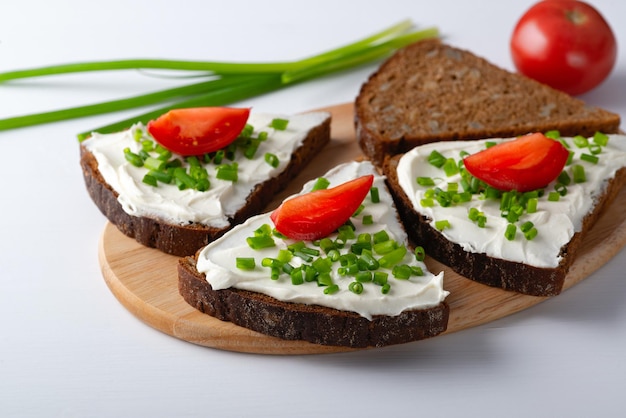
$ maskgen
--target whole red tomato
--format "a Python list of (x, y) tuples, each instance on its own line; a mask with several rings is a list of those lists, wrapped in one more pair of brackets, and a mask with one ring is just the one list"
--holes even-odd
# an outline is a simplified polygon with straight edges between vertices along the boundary
[(577, 95), (588, 91), (600, 84), (610, 73), (616, 61), (617, 48), (615, 36), (603, 16), (592, 5), (576, 0), (545, 0), (534, 5), (521, 17), (513, 32), (510, 44), (513, 61), (519, 72), (531, 78), (572, 95)]

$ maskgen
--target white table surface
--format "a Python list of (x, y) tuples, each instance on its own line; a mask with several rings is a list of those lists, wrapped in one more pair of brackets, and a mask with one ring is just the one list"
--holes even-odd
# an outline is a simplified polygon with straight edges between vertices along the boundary
[[(588, 279), (559, 296), (520, 313), (472, 329), (416, 343), (346, 354), (281, 357), (232, 353), (197, 346), (166, 335), (140, 322), (117, 301), (103, 282), (97, 259), (97, 246), (105, 221), (86, 193), (78, 161), (78, 146), (74, 134), (138, 113), (131, 111), (0, 133), (2, 188), (0, 238), (0, 417), (53, 416), (71, 417), (140, 416), (164, 417), (201, 416), (316, 417), (323, 416), (503, 416), (514, 417), (541, 416), (624, 416), (626, 371), (626, 280), (626, 254), (624, 250)], [(501, 1), (328, 1), (155, 1), (109, 0), (105, 2), (24, 0), (3, 2), (0, 12), (0, 71), (76, 61), (141, 57), (260, 61), (295, 59), (322, 51), (372, 33), (407, 17), (421, 26), (437, 25), (451, 44), (467, 48), (501, 66), (512, 69), (507, 43), (515, 22), (533, 0)], [(0, 85), (0, 116), (4, 117), (120, 97), (164, 87), (168, 81), (131, 73), (57, 77)], [(259, 110), (293, 112), (351, 101), (374, 65), (363, 69), (303, 84), (245, 102)], [(582, 99), (626, 116), (626, 1), (594, 0), (615, 30), (620, 45), (617, 68), (605, 83)]]

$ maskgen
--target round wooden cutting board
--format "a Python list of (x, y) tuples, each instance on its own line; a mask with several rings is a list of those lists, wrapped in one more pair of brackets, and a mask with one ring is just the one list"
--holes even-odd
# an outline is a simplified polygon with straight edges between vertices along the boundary
[[(203, 346), (238, 352), (270, 354), (307, 354), (341, 352), (353, 350), (348, 348), (317, 345), (301, 341), (287, 341), (257, 333), (228, 322), (223, 322), (196, 310), (186, 303), (178, 293), (177, 263), (179, 258), (143, 246), (119, 232), (114, 225), (107, 223), (102, 234), (99, 250), (99, 260), (105, 281), (116, 298), (134, 315), (149, 325), (171, 336)], [(444, 287), (451, 292), (447, 300), (450, 307), (450, 318), (446, 334), (489, 322), (535, 305), (547, 298), (521, 295), (482, 285), (461, 277), (445, 266), (429, 258), (426, 263), (432, 272), (445, 271)], [(626, 189), (623, 188), (612, 205), (605, 212), (584, 240), (580, 252), (565, 281), (564, 289), (569, 288), (584, 279), (618, 253), (626, 243)], [(285, 197), (299, 191), (305, 181), (322, 175), (338, 163), (359, 158), (361, 154), (354, 138), (352, 103), (322, 109), (332, 112), (331, 142), (293, 182), (288, 189), (275, 198), (275, 206)]]

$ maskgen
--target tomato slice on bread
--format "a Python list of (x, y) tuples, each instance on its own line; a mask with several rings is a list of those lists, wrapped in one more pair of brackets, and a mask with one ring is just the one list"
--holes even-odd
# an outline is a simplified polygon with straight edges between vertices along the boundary
[(313, 240), (320, 239), (329, 235), (335, 231), (349, 219), (357, 210), (371, 189), (374, 179), (374, 175), (367, 175), (344, 183), (332, 188), (313, 191), (287, 200), (270, 215), (277, 231), (291, 239), (298, 240)]
[(465, 168), (475, 177), (483, 181), (494, 188), (505, 191), (516, 191), (523, 192), (535, 190), (544, 187), (557, 178), (566, 164), (569, 154), (568, 150), (559, 142), (549, 138), (541, 133), (533, 133), (510, 141), (501, 143), (474, 154), (467, 156), (464, 160)]
[(149, 122), (147, 128), (149, 132), (159, 144), (171, 151), (184, 156), (199, 155), (216, 151), (223, 148), (233, 142), (243, 130), (247, 122), (250, 112), (250, 108), (206, 107), (188, 108), (171, 110), (158, 118)]

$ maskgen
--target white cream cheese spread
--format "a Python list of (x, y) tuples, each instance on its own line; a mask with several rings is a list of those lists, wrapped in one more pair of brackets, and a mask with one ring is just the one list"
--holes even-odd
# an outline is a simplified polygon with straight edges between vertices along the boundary
[[(505, 231), (509, 222), (501, 214), (499, 199), (483, 199), (474, 194), (470, 202), (445, 207), (435, 204), (429, 207), (422, 204), (426, 191), (433, 187), (439, 187), (445, 190), (448, 183), (460, 182), (460, 174), (455, 174), (449, 177), (441, 170), (428, 162), (429, 156), (434, 149), (445, 157), (460, 160), (460, 151), (472, 154), (485, 149), (487, 142), (499, 142), (511, 139), (494, 139), (475, 141), (454, 141), (434, 143), (414, 148), (401, 157), (397, 167), (398, 182), (412, 203), (415, 211), (428, 217), (432, 227), (438, 221), (448, 220), (450, 226), (440, 231), (447, 239), (460, 245), (465, 251), (485, 254), (491, 257), (509, 260), (543, 268), (556, 268), (561, 260), (561, 248), (570, 241), (574, 234), (581, 230), (584, 217), (592, 210), (598, 197), (605, 192), (608, 180), (612, 178), (618, 169), (626, 166), (626, 135), (609, 135), (608, 143), (597, 156), (597, 164), (580, 159), (582, 153), (589, 153), (589, 149), (576, 147), (572, 138), (561, 138), (570, 145), (570, 151), (576, 152), (571, 163), (563, 169), (571, 174), (571, 165), (578, 164), (584, 167), (586, 181), (579, 183), (573, 182), (566, 186), (568, 192), (556, 201), (550, 201), (547, 197), (549, 191), (554, 191), (556, 181), (546, 187), (544, 196), (539, 199), (536, 213), (524, 213), (522, 220), (532, 222), (539, 233), (531, 241), (522, 236), (512, 240), (505, 239)], [(487, 219), (485, 227), (481, 228), (468, 218), (468, 210), (472, 206), (483, 212)], [(416, 181), (417, 177), (430, 177), (435, 181), (434, 186), (422, 186)]]
[[(254, 127), (254, 136), (263, 131), (268, 133), (267, 139), (262, 141), (253, 159), (249, 159), (241, 156), (236, 159), (239, 168), (237, 181), (220, 180), (214, 176), (210, 177), (211, 188), (205, 192), (192, 189), (179, 190), (175, 184), (160, 184), (156, 187), (144, 183), (142, 179), (146, 172), (145, 168), (138, 168), (126, 161), (123, 151), (126, 147), (137, 153), (141, 148), (141, 144), (134, 139), (134, 131), (146, 128), (139, 124), (126, 131), (110, 134), (101, 134), (95, 133), (82, 143), (96, 158), (99, 170), (105, 180), (118, 194), (118, 200), (125, 212), (131, 215), (155, 218), (174, 224), (200, 223), (211, 227), (222, 228), (230, 225), (229, 218), (246, 204), (246, 199), (257, 185), (280, 174), (286, 167), (290, 160), (292, 154), (303, 142), (310, 130), (323, 123), (330, 115), (325, 112), (314, 112), (288, 116), (251, 112), (248, 123)], [(289, 120), (286, 130), (277, 130), (270, 127), (271, 121), (276, 117)], [(278, 164), (275, 168), (264, 160), (265, 153), (273, 153), (278, 159)]]
[[(307, 282), (297, 285), (292, 284), (289, 275), (283, 274), (276, 280), (270, 279), (269, 269), (261, 266), (261, 260), (266, 257), (274, 258), (280, 249), (286, 249), (293, 241), (286, 239), (275, 239), (276, 247), (254, 250), (247, 245), (246, 238), (252, 236), (254, 231), (265, 224), (273, 226), (268, 213), (253, 217), (243, 224), (236, 227), (219, 239), (208, 245), (200, 252), (197, 263), (197, 270), (205, 275), (213, 289), (237, 288), (266, 294), (282, 301), (306, 304), (314, 304), (357, 313), (369, 319), (374, 315), (395, 316), (406, 310), (426, 308), (439, 305), (449, 293), (443, 289), (443, 272), (435, 275), (429, 272), (423, 262), (417, 261), (414, 252), (408, 250), (401, 263), (411, 266), (420, 267), (424, 274), (420, 276), (414, 275), (408, 279), (395, 279), (389, 269), (379, 269), (388, 273), (390, 288), (387, 294), (381, 293), (381, 287), (373, 283), (365, 283), (362, 293), (356, 294), (349, 290), (349, 284), (354, 281), (355, 277), (338, 274), (339, 263), (335, 261), (331, 274), (332, 280), (340, 288), (335, 294), (325, 294), (317, 282)], [(379, 190), (380, 202), (374, 203), (369, 195), (363, 202), (364, 208), (358, 216), (352, 218), (356, 234), (367, 233), (374, 234), (382, 230), (386, 231), (390, 238), (403, 245), (407, 245), (407, 236), (399, 222), (392, 199), (386, 188), (383, 177), (376, 174), (373, 187)], [(339, 166), (324, 175), (332, 187), (367, 174), (375, 174), (375, 168), (368, 162), (351, 162)], [(256, 267), (250, 271), (237, 268), (235, 260), (239, 257), (253, 257), (256, 261)], [(295, 256), (290, 263), (296, 268), (304, 262)], [(312, 189), (314, 180), (304, 186), (303, 193)], [(363, 224), (362, 218), (371, 215), (372, 223)], [(338, 236), (334, 234), (328, 238), (334, 239)], [(341, 249), (344, 254), (349, 249)]]

